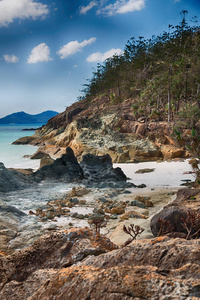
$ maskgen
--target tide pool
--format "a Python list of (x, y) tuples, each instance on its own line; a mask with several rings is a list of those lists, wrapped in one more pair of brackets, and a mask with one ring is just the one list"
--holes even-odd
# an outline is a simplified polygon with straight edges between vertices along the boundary
[(28, 145), (12, 145), (12, 143), (16, 140), (21, 137), (33, 135), (35, 131), (22, 131), (23, 129), (38, 128), (42, 126), (44, 124), (28, 124), (18, 125), (14, 124), (12, 125), (0, 125), (0, 162), (1, 162), (8, 168), (31, 168), (35, 169), (39, 167), (39, 161), (37, 160), (32, 160), (28, 158), (24, 158), (23, 156), (26, 155), (30, 155), (37, 151), (37, 147)]

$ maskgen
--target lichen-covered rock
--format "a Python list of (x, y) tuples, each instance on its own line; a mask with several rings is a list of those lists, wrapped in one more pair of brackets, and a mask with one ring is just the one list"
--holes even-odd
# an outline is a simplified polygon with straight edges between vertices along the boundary
[(76, 156), (81, 160), (82, 156), (87, 153), (91, 153), (95, 155), (102, 155), (109, 154), (114, 162), (118, 163), (121, 162), (148, 161), (154, 161), (160, 159), (171, 159), (181, 155), (181, 157), (188, 157), (189, 154), (185, 148), (180, 148), (177, 142), (172, 138), (174, 123), (160, 120), (149, 120), (146, 125), (143, 118), (136, 120), (133, 114), (134, 97), (123, 101), (119, 103), (112, 103), (109, 96), (101, 96), (88, 101), (87, 99), (77, 102), (66, 108), (66, 110), (48, 121), (47, 125), (36, 131), (32, 137), (24, 137), (16, 141), (15, 144), (25, 144), (29, 143), (34, 145), (41, 146), (41, 150), (50, 154), (55, 153), (59, 158), (62, 154), (62, 150), (69, 146), (72, 148)]
[(174, 283), (174, 277), (171, 273), (166, 282), (165, 272), (156, 267), (146, 266), (119, 266), (121, 265), (108, 268), (109, 269), (83, 266), (75, 266), (69, 269), (63, 269), (50, 280), (49, 284), (40, 289), (28, 299), (31, 300), (44, 300), (48, 299), (67, 300), (83, 300), (92, 299), (115, 300), (145, 299), (160, 300), (165, 300), (167, 295), (169, 299), (199, 299), (199, 279), (191, 280), (177, 278)]
[[(98, 241), (92, 238), (92, 232), (82, 230), (90, 240), (94, 248), (104, 244), (107, 253), (100, 254), (95, 256), (89, 252), (85, 251), (84, 255), (85, 259), (82, 261), (82, 254), (74, 259), (71, 264), (64, 265), (62, 260), (74, 253), (86, 250), (87, 243), (81, 244), (84, 240), (82, 231), (76, 231), (76, 238), (71, 249), (67, 248), (61, 243), (60, 250), (51, 252), (53, 248), (58, 250), (58, 240), (51, 239), (50, 251), (46, 248), (46, 257), (42, 250), (41, 266), (34, 267), (39, 256), (34, 257), (39, 249), (33, 248), (34, 252), (21, 252), (17, 255), (8, 257), (0, 256), (2, 272), (1, 279), (4, 283), (0, 295), (0, 300), (22, 300), (26, 299), (31, 300), (78, 300), (97, 299), (112, 300), (149, 299), (156, 300), (173, 299), (177, 300), (182, 299), (198, 299), (200, 295), (200, 244), (199, 240), (187, 241), (183, 239), (171, 239), (167, 237), (163, 237), (158, 239), (135, 241), (130, 246), (108, 252), (109, 248), (105, 246), (105, 238)], [(23, 268), (28, 267), (29, 272), (25, 274)]]
[(121, 169), (122, 168), (113, 168), (113, 166), (111, 158), (109, 155), (98, 156), (90, 154), (85, 154), (87, 155), (84, 155), (81, 162), (80, 161), (80, 165), (83, 170), (85, 180), (89, 183), (101, 182), (105, 182), (120, 181), (125, 182), (127, 179), (126, 175), (125, 175)]
[(89, 255), (93, 255), (94, 256), (117, 248), (117, 246), (112, 243), (106, 238), (89, 229), (85, 228), (86, 229), (72, 229), (68, 231), (53, 233), (50, 235), (44, 236), (40, 238), (30, 247), (15, 253), (9, 256), (0, 257), (0, 287), (11, 281), (16, 281), (20, 282), (24, 281), (33, 273), (37, 270), (51, 268), (58, 269), (69, 266), (81, 260)]

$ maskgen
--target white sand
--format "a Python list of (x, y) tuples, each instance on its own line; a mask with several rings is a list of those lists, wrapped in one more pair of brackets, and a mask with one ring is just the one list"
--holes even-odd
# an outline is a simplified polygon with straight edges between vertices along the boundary
[[(190, 164), (188, 163), (188, 159), (184, 161), (180, 161), (176, 162), (174, 161), (166, 162), (150, 162), (123, 164), (114, 164), (114, 167), (120, 167), (124, 172), (126, 176), (130, 178), (130, 182), (134, 183), (136, 185), (142, 184), (142, 183), (146, 184), (149, 189), (158, 188), (169, 188), (180, 187), (184, 180), (188, 180), (195, 181), (195, 174), (184, 174), (184, 172), (193, 171)], [(144, 168), (155, 169), (152, 173), (137, 174), (135, 172), (141, 169), (146, 169)]]

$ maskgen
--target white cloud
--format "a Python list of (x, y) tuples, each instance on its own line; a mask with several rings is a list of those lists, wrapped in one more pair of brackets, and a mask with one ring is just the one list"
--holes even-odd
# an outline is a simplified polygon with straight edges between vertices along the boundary
[(19, 59), (17, 56), (13, 55), (9, 55), (5, 54), (7, 55), (3, 55), (4, 59), (7, 63), (16, 63), (20, 60)]
[(80, 9), (80, 14), (85, 14), (95, 6), (97, 6), (98, 2), (97, 4), (97, 1), (92, 1), (86, 6), (81, 6)]
[(118, 0), (113, 4), (111, 4), (99, 9), (98, 8), (97, 14), (104, 14), (110, 16), (117, 14), (122, 14), (135, 11), (139, 11), (143, 9), (145, 6), (145, 0)]
[(59, 56), (60, 54), (60, 58), (63, 59), (67, 58), (69, 56), (81, 51), (84, 47), (91, 44), (96, 41), (96, 38), (91, 38), (88, 40), (84, 40), (84, 41), (80, 43), (77, 41), (72, 41), (62, 47), (61, 48), (57, 53)]
[(115, 55), (120, 55), (124, 52), (122, 50), (118, 48), (119, 49), (114, 49), (114, 48), (109, 50), (104, 53), (97, 52), (92, 54), (88, 56), (87, 61), (90, 62), (102, 62), (106, 60), (106, 59), (111, 57)]
[(32, 49), (31, 53), (28, 58), (27, 61), (29, 64), (32, 64), (40, 62), (47, 62), (52, 60), (52, 58), (50, 56), (50, 50), (48, 46), (44, 43), (42, 43)]
[(1, 0), (0, 3), (0, 26), (6, 26), (10, 23), (12, 23), (14, 19), (24, 19), (31, 18), (35, 19), (39, 17), (43, 17), (47, 15), (49, 12), (47, 5), (45, 5), (41, 3), (34, 0)]

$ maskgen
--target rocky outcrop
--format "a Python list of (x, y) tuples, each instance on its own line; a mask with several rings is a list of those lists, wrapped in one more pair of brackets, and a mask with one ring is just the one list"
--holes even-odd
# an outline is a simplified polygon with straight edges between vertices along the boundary
[(198, 299), (200, 295), (200, 253), (199, 240), (188, 241), (183, 239), (171, 239), (167, 237), (163, 237), (158, 239), (136, 241), (132, 242), (131, 246), (119, 249), (107, 239), (88, 229), (73, 229), (73, 230), (49, 235), (41, 238), (37, 241), (29, 248), (9, 256), (0, 256), (0, 271), (1, 285), (0, 300), (17, 300), (27, 299), (31, 300), (42, 299), (58, 299), (73, 300), (100, 299), (117, 300), (139, 299), (166, 300), (166, 294), (169, 299)]
[(62, 157), (55, 160), (52, 164), (44, 166), (34, 173), (33, 176), (36, 181), (49, 180), (61, 180), (67, 182), (81, 182), (84, 178), (82, 170), (75, 156), (74, 155), (73, 151), (69, 146), (66, 150), (66, 154), (62, 155)]
[(54, 158), (53, 160), (50, 156), (48, 157), (44, 157), (40, 159), (40, 168), (44, 167), (42, 166), (50, 165), (54, 162)]
[(34, 159), (39, 159), (46, 158), (50, 158), (50, 157), (47, 153), (40, 151), (38, 151), (29, 158)]
[(73, 150), (69, 147), (66, 148), (66, 154), (63, 154), (61, 158), (56, 159), (52, 164), (44, 166), (34, 173), (33, 176), (34, 180), (39, 181), (52, 179), (57, 180), (61, 180), (67, 182), (81, 182), (88, 185), (89, 184), (102, 183), (106, 184), (116, 182), (126, 182), (127, 178), (126, 176), (120, 168), (113, 168), (111, 157), (108, 155), (101, 156), (97, 156), (90, 154), (84, 155), (80, 165), (74, 155)]
[(19, 189), (27, 188), (30, 184), (31, 183), (30, 178), (21, 173), (14, 170), (8, 169), (2, 164), (4, 163), (0, 163), (0, 192), (6, 192), (13, 191)]
[(6, 205), (2, 202), (0, 202), (0, 251), (7, 252), (8, 252), (8, 248), (9, 242), (17, 236), (18, 232), (18, 223), (27, 215), (21, 211), (14, 207)]
[[(91, 154), (84, 155), (82, 162), (79, 164), (74, 154), (73, 150), (69, 147), (66, 148), (66, 153), (61, 156), (63, 157), (53, 160), (46, 155), (45, 153), (44, 157), (45, 161), (41, 161), (41, 168), (35, 172), (30, 174), (30, 176), (21, 173), (14, 170), (10, 170), (6, 169), (2, 163), (0, 163), (0, 192), (4, 192), (13, 191), (19, 189), (27, 188), (31, 184), (45, 180), (53, 180), (55, 181), (60, 180), (67, 183), (72, 182), (87, 184), (102, 183), (106, 186), (108, 184), (117, 182), (120, 186), (120, 182), (123, 187), (127, 180), (126, 176), (120, 168), (113, 168), (112, 160), (109, 155), (99, 156), (95, 156)], [(135, 186), (132, 184), (128, 184), (127, 182), (127, 186)], [(38, 153), (39, 157), (41, 157), (41, 153)], [(42, 165), (44, 162), (44, 166)]]
[(84, 177), (84, 182), (90, 184), (102, 182), (107, 182), (105, 183), (119, 181), (124, 182), (128, 179), (127, 178), (126, 176), (121, 169), (122, 168), (113, 168), (113, 166), (111, 158), (109, 155), (97, 156), (91, 154), (87, 154), (82, 157), (82, 162), (81, 160), (80, 165), (83, 171)]
[[(177, 196), (175, 200), (167, 205), (158, 213), (151, 219), (151, 230), (155, 237), (159, 235), (173, 232), (173, 234), (177, 233), (181, 233), (185, 234), (189, 239), (196, 231), (198, 234), (192, 237), (200, 237), (200, 233), (198, 233), (200, 226), (200, 189), (193, 189), (185, 188), (187, 189), (182, 189), (177, 192)], [(191, 229), (190, 233), (187, 231)]]
[(29, 216), (25, 213), (19, 209), (15, 207), (10, 205), (6, 205), (3, 200), (0, 200), (0, 254), (2, 250), (5, 253), (10, 254), (17, 250), (22, 249), (33, 243), (42, 233), (42, 229), (41, 225), (37, 221), (37, 220), (32, 218), (31, 221)]
[[(47, 269), (59, 270), (70, 266), (90, 255), (95, 256), (117, 248), (117, 246), (112, 243), (107, 239), (97, 234), (89, 229), (85, 228), (86, 229), (73, 229), (66, 231), (51, 234), (40, 238), (30, 247), (15, 253), (9, 256), (0, 256), (0, 285), (3, 290), (0, 294), (0, 299), (8, 299), (8, 286), (18, 283), (18, 287), (24, 282), (30, 283), (30, 279), (32, 276), (36, 278), (35, 274), (39, 270), (44, 270), (46, 274), (51, 276), (53, 272), (48, 273)], [(15, 289), (14, 293), (9, 293), (10, 299), (25, 299), (28, 297), (21, 290), (22, 285), (20, 288)], [(40, 281), (38, 286), (47, 279), (47, 276), (40, 276)]]
[(133, 109), (134, 99), (126, 99), (121, 104), (113, 103), (109, 97), (104, 96), (90, 101), (84, 100), (75, 103), (60, 114), (50, 120), (47, 125), (36, 131), (34, 135), (30, 137), (24, 137), (14, 142), (16, 144), (24, 144), (28, 143), (39, 146), (41, 151), (45, 151), (51, 155), (52, 153), (58, 157), (62, 156), (62, 148), (69, 146), (72, 148), (77, 158), (80, 160), (82, 156), (88, 153), (96, 155), (102, 155), (109, 154), (114, 162), (119, 163), (145, 161), (153, 161), (161, 159), (170, 159), (178, 157), (188, 158), (189, 154), (183, 146), (178, 144), (176, 140), (172, 138), (173, 132), (173, 123), (168, 123), (163, 120), (159, 121), (149, 119), (147, 125), (141, 117), (138, 121), (133, 114)]

